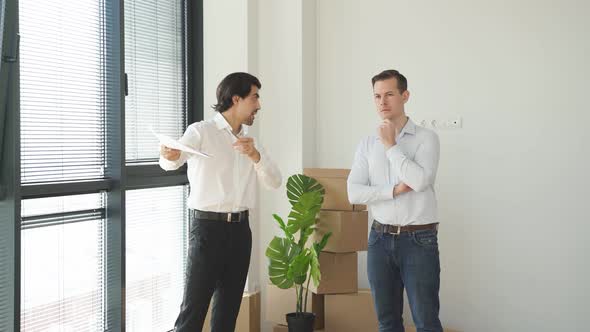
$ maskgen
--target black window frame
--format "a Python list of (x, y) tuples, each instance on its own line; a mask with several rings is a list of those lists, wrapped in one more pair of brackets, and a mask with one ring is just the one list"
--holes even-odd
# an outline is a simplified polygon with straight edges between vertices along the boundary
[[(113, 106), (107, 108), (107, 162), (104, 179), (85, 181), (21, 185), (20, 172), (20, 88), (18, 46), (18, 0), (1, 0), (1, 5), (5, 7), (5, 25), (2, 52), (2, 64), (0, 74), (0, 224), (0, 244), (8, 246), (2, 254), (12, 265), (1, 269), (8, 269), (10, 277), (0, 279), (0, 294), (12, 295), (0, 301), (0, 326), (13, 327), (14, 331), (20, 331), (21, 301), (21, 201), (25, 199), (104, 192), (107, 199), (106, 215), (105, 264), (104, 269), (109, 271), (109, 276), (105, 281), (105, 331), (125, 331), (125, 193), (129, 190), (184, 185), (188, 184), (185, 167), (169, 172), (164, 171), (156, 164), (128, 164), (125, 159), (125, 101), (126, 79), (124, 64), (124, 0), (105, 0), (105, 5), (114, 16), (112, 26), (107, 27), (115, 36), (112, 44), (113, 56), (110, 60), (115, 69), (112, 74), (118, 83), (114, 91), (107, 93)], [(184, 50), (184, 77), (186, 93), (187, 124), (203, 120), (203, 0), (184, 0), (183, 26), (185, 31)]]

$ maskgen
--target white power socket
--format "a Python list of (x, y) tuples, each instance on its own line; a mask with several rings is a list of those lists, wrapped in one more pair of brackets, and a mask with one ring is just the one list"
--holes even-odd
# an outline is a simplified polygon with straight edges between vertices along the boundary
[(416, 119), (415, 122), (419, 125), (426, 128), (437, 130), (437, 129), (444, 130), (453, 130), (462, 128), (462, 118), (458, 116), (450, 118), (442, 118), (444, 117), (436, 118), (432, 118)]

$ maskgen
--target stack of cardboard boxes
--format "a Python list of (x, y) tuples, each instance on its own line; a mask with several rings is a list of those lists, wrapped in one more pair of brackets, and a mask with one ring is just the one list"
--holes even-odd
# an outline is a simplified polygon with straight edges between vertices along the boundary
[[(318, 243), (326, 232), (332, 232), (332, 236), (320, 256), (321, 283), (316, 287), (311, 287), (312, 294), (308, 300), (308, 311), (315, 313), (316, 317), (314, 329), (329, 332), (365, 332), (378, 331), (378, 323), (370, 290), (366, 289), (358, 289), (357, 252), (367, 250), (369, 221), (366, 206), (349, 204), (347, 192), (348, 169), (328, 169), (310, 168), (304, 170), (304, 174), (313, 178), (323, 185), (326, 192), (313, 241)], [(295, 293), (294, 289), (282, 290), (270, 285), (267, 289), (267, 318), (275, 323), (274, 332), (288, 332), (285, 317), (286, 313), (295, 311)], [(408, 326), (405, 331), (415, 331), (414, 327)]]
[(368, 227), (368, 213), (365, 205), (351, 205), (348, 198), (347, 187), (348, 169), (305, 169), (304, 174), (314, 178), (323, 185), (326, 191), (324, 202), (317, 227), (318, 231), (314, 235), (316, 242), (327, 232), (332, 232), (332, 236), (320, 256), (320, 268), (322, 275), (321, 284), (313, 291), (319, 294), (324, 294), (324, 327), (326, 332), (336, 331), (343, 332), (378, 331), (377, 322), (370, 291), (358, 289), (358, 277), (357, 252), (367, 250)]
[(346, 183), (349, 171), (345, 169), (305, 169), (304, 174), (315, 179), (323, 185), (326, 192), (316, 231), (313, 237), (314, 242), (319, 242), (326, 233), (332, 232), (332, 235), (320, 256), (320, 267), (322, 278), (318, 287), (312, 287), (312, 291), (317, 294), (337, 294), (354, 293), (358, 291), (357, 252), (367, 250), (367, 230), (368, 214), (365, 206), (349, 204)]
[[(311, 296), (308, 300), (308, 310), (316, 314), (315, 329), (319, 330), (344, 332), (353, 330), (340, 328), (340, 322), (347, 321), (348, 312), (342, 310), (338, 296), (353, 296), (352, 300), (358, 298), (361, 302), (367, 297), (358, 292), (357, 252), (367, 250), (368, 213), (365, 206), (349, 204), (347, 192), (347, 181), (349, 170), (345, 169), (305, 169), (304, 174), (313, 178), (323, 185), (326, 192), (316, 231), (313, 238), (313, 242), (319, 242), (326, 232), (332, 232), (332, 236), (320, 256), (321, 283), (317, 286), (310, 285)], [(286, 331), (285, 313), (294, 311), (295, 305), (294, 290), (280, 290), (276, 287), (268, 285), (267, 319), (277, 324), (274, 331)], [(375, 316), (369, 313), (366, 318), (358, 317), (357, 321), (362, 327), (363, 322), (376, 320)], [(369, 331), (373, 329), (369, 327), (354, 331)], [(359, 313), (358, 308), (354, 308), (355, 314)]]

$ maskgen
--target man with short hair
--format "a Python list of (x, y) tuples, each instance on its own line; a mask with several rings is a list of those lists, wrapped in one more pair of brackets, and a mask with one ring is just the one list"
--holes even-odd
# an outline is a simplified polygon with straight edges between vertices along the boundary
[(402, 314), (403, 306), (403, 291), (405, 286), (414, 322), (418, 332), (442, 332), (439, 314), (440, 267), (437, 234), (438, 225), (437, 208), (434, 186), (439, 159), (439, 139), (435, 132), (416, 125), (405, 113), (405, 105), (409, 98), (406, 78), (396, 70), (386, 70), (372, 78), (375, 105), (382, 121), (377, 130), (377, 135), (366, 137), (358, 146), (348, 181), (348, 195), (352, 204), (367, 204), (374, 219), (368, 241), (367, 270), (379, 324), (379, 332), (404, 332)]
[(202, 330), (210, 301), (213, 296), (211, 326), (212, 332), (227, 332), (234, 331), (244, 289), (251, 256), (252, 236), (249, 224), (249, 210), (256, 206), (256, 192), (258, 179), (268, 188), (278, 188), (281, 183), (281, 175), (279, 170), (253, 138), (248, 136), (248, 127), (252, 125), (260, 108), (259, 96), (260, 82), (255, 76), (245, 73), (232, 73), (223, 79), (217, 89), (217, 103), (213, 108), (218, 112), (213, 119), (190, 124), (179, 142), (200, 151), (209, 154), (210, 158), (192, 155), (165, 146), (161, 147), (160, 166), (166, 170), (174, 170), (188, 162), (187, 173), (191, 189), (188, 205), (190, 209), (190, 244), (187, 263), (186, 282), (181, 310), (175, 324), (175, 332), (194, 332)]

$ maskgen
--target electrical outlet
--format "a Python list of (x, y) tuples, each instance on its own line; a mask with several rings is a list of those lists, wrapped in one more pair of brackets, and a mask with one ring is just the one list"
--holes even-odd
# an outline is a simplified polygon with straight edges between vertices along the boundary
[(450, 118), (436, 117), (438, 118), (414, 118), (414, 121), (419, 125), (423, 127), (435, 130), (454, 130), (462, 128), (462, 118), (458, 116)]
[(442, 125), (443, 129), (460, 129), (462, 126), (462, 121), (461, 117), (457, 117), (444, 121), (444, 124)]

